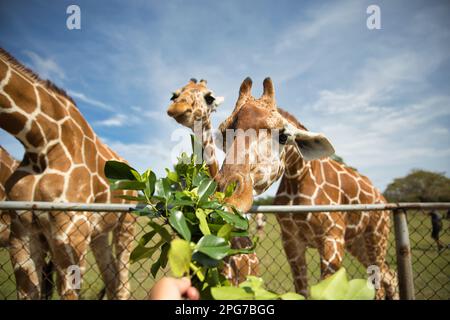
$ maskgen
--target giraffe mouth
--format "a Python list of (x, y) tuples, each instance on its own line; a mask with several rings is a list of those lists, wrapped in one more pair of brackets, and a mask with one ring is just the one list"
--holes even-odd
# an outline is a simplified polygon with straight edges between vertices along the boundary
[(173, 118), (179, 123), (183, 123), (187, 121), (185, 120), (188, 120), (188, 117), (186, 113), (181, 113), (183, 114), (177, 115)]

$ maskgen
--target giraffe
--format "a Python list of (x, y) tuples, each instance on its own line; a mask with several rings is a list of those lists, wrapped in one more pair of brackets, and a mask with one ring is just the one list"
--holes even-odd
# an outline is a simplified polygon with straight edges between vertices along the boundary
[[(20, 162), (14, 158), (0, 145), (0, 201), (6, 200), (5, 183), (15, 170), (19, 166)], [(52, 279), (53, 269), (53, 264), (50, 260), (43, 268), (41, 271), (43, 280), (41, 289), (43, 298), (47, 300), (50, 299), (53, 294), (53, 283)], [(9, 242), (11, 219), (9, 212), (5, 211), (6, 212), (0, 212), (0, 247), (9, 248)], [(44, 247), (45, 243), (43, 243)]]
[[(383, 196), (372, 184), (369, 179), (352, 169), (329, 158), (334, 152), (332, 145), (324, 135), (309, 131), (289, 113), (277, 107), (274, 96), (274, 88), (270, 77), (264, 80), (264, 91), (261, 99), (255, 99), (251, 94), (252, 81), (248, 77), (241, 86), (240, 94), (233, 113), (223, 122), (219, 128), (224, 136), (229, 139), (228, 129), (239, 130), (256, 129), (256, 143), (249, 142), (238, 157), (243, 158), (243, 164), (235, 164), (228, 153), (223, 166), (222, 183), (237, 182), (239, 186), (235, 192), (233, 202), (241, 204), (241, 208), (250, 208), (253, 200), (251, 191), (265, 190), (277, 180), (282, 178), (274, 204), (282, 205), (292, 204), (297, 205), (352, 204), (385, 203)], [(379, 267), (381, 284), (376, 291), (376, 298), (398, 298), (396, 290), (397, 282), (395, 272), (390, 269), (385, 260), (390, 226), (390, 216), (388, 211), (364, 212), (328, 212), (301, 214), (281, 214), (276, 216), (281, 228), (283, 246), (291, 267), (297, 292), (307, 295), (307, 272), (305, 254), (307, 246), (318, 249), (320, 256), (321, 277), (325, 278), (334, 273), (341, 267), (345, 248), (366, 267), (373, 265)], [(261, 152), (258, 146), (271, 143), (273, 138), (277, 143), (279, 153), (273, 152), (267, 163), (249, 160), (259, 157)], [(230, 148), (235, 154), (238, 149), (236, 138), (231, 135)], [(261, 135), (262, 129), (270, 130), (270, 134)]]
[[(5, 187), (4, 187), (7, 180), (19, 165), (19, 161), (15, 159), (0, 145), (0, 201), (4, 201), (6, 198)], [(8, 212), (0, 212), (0, 247), (7, 247), (9, 243), (10, 227), (11, 220)]]
[[(4, 50), (0, 48), (0, 127), (16, 137), (25, 148), (24, 158), (6, 183), (7, 200), (26, 201), (82, 202), (88, 203), (99, 202), (120, 202), (115, 196), (122, 193), (111, 192), (104, 174), (104, 165), (107, 160), (123, 160), (100, 140), (78, 110), (73, 100), (63, 91), (48, 81), (43, 81)], [(82, 275), (85, 269), (85, 260), (88, 247), (91, 247), (105, 284), (108, 298), (126, 299), (130, 296), (128, 279), (129, 259), (133, 238), (135, 217), (130, 213), (119, 213), (11, 211), (10, 255), (16, 279), (18, 299), (37, 299), (41, 297), (41, 289), (42, 275), (36, 270), (41, 270), (47, 249), (51, 252), (51, 258), (56, 268), (58, 293), (62, 299), (78, 299), (80, 290), (74, 285), (72, 272), (77, 272), (76, 266)], [(115, 256), (107, 236), (112, 230)]]
[[(215, 151), (215, 140), (213, 136), (211, 120), (210, 116), (223, 101), (223, 97), (217, 97), (207, 86), (207, 81), (202, 79), (198, 82), (193, 78), (188, 83), (180, 89), (175, 91), (171, 98), (171, 103), (167, 111), (168, 115), (184, 126), (190, 128), (197, 135), (201, 134), (197, 132), (196, 124), (201, 123), (201, 131), (204, 159), (207, 163), (210, 174), (215, 180), (219, 180), (219, 166)], [(259, 270), (259, 261), (255, 253), (251, 254), (243, 254), (235, 255), (226, 261), (223, 272), (227, 279), (235, 285), (245, 280), (247, 275), (256, 275)], [(239, 238), (233, 238), (231, 242), (234, 248), (245, 248), (252, 245), (250, 239), (241, 237)]]

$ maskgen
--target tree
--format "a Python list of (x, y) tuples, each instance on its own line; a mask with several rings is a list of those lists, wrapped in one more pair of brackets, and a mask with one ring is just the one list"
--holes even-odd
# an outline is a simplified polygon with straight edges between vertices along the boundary
[(253, 205), (273, 205), (274, 197), (272, 196), (264, 196), (266, 197), (261, 197), (255, 200), (254, 199)]
[(418, 169), (414, 169), (407, 176), (394, 179), (394, 181), (388, 185), (384, 193), (389, 202), (445, 202), (450, 201), (450, 178), (446, 177), (444, 173), (427, 171)]
[(347, 165), (342, 157), (336, 154), (333, 154), (330, 158), (335, 161), (346, 166), (347, 167), (354, 170), (355, 171), (359, 171), (356, 168), (351, 166)]

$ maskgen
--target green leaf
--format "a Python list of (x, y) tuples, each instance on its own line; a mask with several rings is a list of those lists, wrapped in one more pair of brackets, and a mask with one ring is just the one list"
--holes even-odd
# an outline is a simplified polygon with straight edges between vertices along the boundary
[(165, 242), (171, 242), (172, 238), (168, 231), (162, 226), (153, 221), (149, 221), (148, 224), (150, 226), (160, 235)]
[(215, 287), (211, 288), (211, 293), (214, 299), (217, 300), (253, 300), (254, 296), (252, 292), (247, 292), (244, 288), (228, 286), (224, 286), (220, 287)]
[(165, 267), (167, 263), (167, 259), (168, 253), (170, 246), (168, 243), (164, 243), (164, 244), (161, 248), (161, 253), (158, 259), (151, 267), (151, 273), (154, 278), (155, 278), (158, 272), (161, 267), (163, 268)]
[(175, 199), (170, 202), (170, 206), (171, 205), (174, 207), (190, 206), (194, 206), (195, 204), (192, 200), (184, 199)]
[(349, 284), (348, 282), (345, 268), (341, 268), (334, 274), (323, 280), (317, 284), (312, 286), (310, 290), (311, 294), (311, 299), (316, 300), (340, 300), (344, 299), (349, 288)]
[(155, 230), (153, 230), (143, 235), (139, 241), (138, 244), (144, 246), (150, 241), (151, 241), (156, 234), (158, 232)]
[(178, 182), (179, 180), (178, 174), (177, 173), (166, 168), (165, 171), (166, 169), (167, 177), (168, 179), (174, 182)]
[(141, 176), (135, 169), (131, 169), (130, 171), (134, 177), (137, 181), (141, 181), (142, 177)]
[(216, 210), (217, 214), (218, 214), (228, 223), (239, 229), (243, 230), (247, 230), (249, 226), (248, 221), (247, 219), (238, 214), (236, 214), (221, 210)]
[(249, 232), (246, 230), (242, 230), (244, 231), (232, 231), (231, 233), (231, 237), (244, 237), (249, 236)]
[(169, 222), (172, 227), (186, 240), (189, 241), (191, 240), (191, 232), (188, 226), (185, 218), (183, 214), (180, 210), (172, 210), (169, 218)]
[(212, 200), (205, 203), (202, 203), (201, 205), (203, 209), (214, 209), (212, 210), (218, 209), (223, 207), (223, 205), (216, 200)]
[(191, 263), (190, 262), (190, 267), (199, 280), (199, 281), (204, 282), (205, 278), (204, 270), (202, 270), (202, 268), (196, 266), (195, 264)]
[(145, 183), (133, 180), (117, 180), (112, 182), (110, 186), (112, 191), (113, 190), (143, 190), (145, 187)]
[(171, 241), (168, 257), (168, 261), (173, 274), (176, 277), (181, 277), (189, 273), (189, 271), (191, 260), (191, 249), (188, 241), (181, 239), (175, 239)]
[(210, 177), (204, 172), (198, 172), (193, 178), (192, 180), (192, 184), (194, 187), (198, 187), (205, 179), (210, 179)]
[(145, 187), (144, 192), (147, 197), (151, 197), (154, 193), (155, 190), (156, 176), (154, 172), (151, 171), (147, 173), (147, 177), (145, 183)]
[(209, 235), (211, 234), (206, 217), (205, 211), (203, 209), (199, 208), (198, 208), (195, 213), (199, 221), (199, 228), (203, 235)]
[(239, 284), (239, 287), (248, 287), (252, 289), (262, 288), (264, 283), (263, 279), (259, 277), (248, 275), (245, 281)]
[(122, 162), (111, 160), (113, 161), (106, 161), (104, 169), (105, 176), (109, 179), (114, 180), (137, 180), (135, 176), (132, 172), (133, 171), (137, 171), (131, 167), (127, 164)]
[(132, 201), (145, 202), (146, 200), (146, 198), (142, 196), (138, 196), (122, 195), (118, 195), (113, 197), (126, 200)]
[(197, 251), (192, 256), (192, 260), (193, 260), (208, 268), (215, 267), (219, 266), (219, 265), (221, 261), (219, 260), (213, 259), (208, 256), (207, 255)]
[(274, 300), (279, 298), (279, 295), (262, 288), (259, 288), (252, 290), (254, 294), (255, 300)]
[(153, 255), (156, 250), (158, 250), (164, 241), (159, 241), (155, 246), (151, 247), (146, 247), (140, 244), (139, 243), (136, 247), (132, 252), (130, 256), (132, 263), (145, 258), (149, 258)]
[(228, 251), (231, 249), (228, 243), (225, 239), (212, 235), (204, 235), (198, 242), (195, 249), (205, 254), (214, 259), (219, 260), (223, 259), (224, 257), (228, 255)]
[(227, 240), (231, 239), (230, 238), (231, 233), (233, 229), (233, 226), (230, 224), (226, 223), (218, 230), (217, 235), (219, 237), (221, 237)]
[(138, 214), (140, 216), (146, 216), (150, 218), (157, 217), (161, 216), (160, 215), (159, 212), (156, 211), (149, 208), (150, 207), (145, 207), (139, 208), (139, 207), (135, 209), (134, 208), (133, 212)]
[(228, 255), (243, 254), (250, 254), (255, 252), (255, 246), (254, 246), (250, 248), (232, 249), (230, 249), (228, 253)]
[(166, 200), (170, 197), (171, 193), (170, 188), (170, 186), (167, 179), (163, 178), (158, 180), (157, 180), (155, 184), (155, 195)]
[(373, 300), (375, 297), (375, 289), (373, 285), (371, 283), (364, 279), (354, 279), (350, 281), (349, 280), (349, 285), (348, 290), (344, 298), (346, 300)]
[(210, 196), (213, 194), (217, 186), (216, 182), (210, 178), (202, 180), (198, 188), (199, 203), (205, 202), (208, 198)]
[(296, 293), (290, 292), (283, 294), (278, 297), (282, 300), (305, 300), (305, 297), (302, 295)]
[(234, 193), (236, 186), (236, 182), (231, 182), (233, 183), (228, 184), (225, 190), (225, 197), (229, 197)]

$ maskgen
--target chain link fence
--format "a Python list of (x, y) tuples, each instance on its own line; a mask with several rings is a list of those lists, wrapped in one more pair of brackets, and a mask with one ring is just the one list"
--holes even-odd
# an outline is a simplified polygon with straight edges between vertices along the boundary
[[(436, 229), (432, 235), (432, 218), (430, 214), (431, 209), (406, 210), (406, 214), (411, 250), (411, 261), (416, 299), (450, 299), (450, 218), (446, 210), (432, 210), (438, 215), (441, 227), (436, 241)], [(263, 231), (258, 231), (252, 214), (250, 232), (260, 238), (256, 251), (260, 261), (260, 274), (263, 278), (267, 289), (277, 292), (295, 291), (289, 265), (284, 252), (280, 236), (280, 227), (276, 220), (275, 214), (266, 213), (266, 224)], [(159, 278), (165, 275), (170, 275), (167, 267), (154, 278), (149, 271), (160, 253), (156, 252), (151, 258), (138, 261), (132, 264), (130, 268), (131, 299), (145, 299), (150, 289)], [(104, 284), (93, 254), (89, 249), (86, 259), (86, 267), (83, 277), (80, 294), (81, 299), (99, 299), (102, 295)], [(0, 299), (16, 299), (17, 295), (15, 279), (9, 253), (7, 248), (0, 248)], [(320, 278), (320, 270), (319, 255), (316, 249), (307, 249), (308, 279), (309, 285), (316, 283)], [(367, 278), (368, 274), (365, 268), (354, 258), (349, 254), (345, 254), (343, 265), (346, 269), (350, 278)], [(396, 271), (397, 267), (394, 228), (392, 227), (386, 260), (390, 267)], [(148, 219), (140, 216), (135, 227), (134, 247), (142, 234), (149, 231)], [(56, 275), (51, 273), (49, 281), (55, 283)], [(55, 289), (51, 299), (59, 299)], [(156, 237), (153, 241), (159, 241)]]

